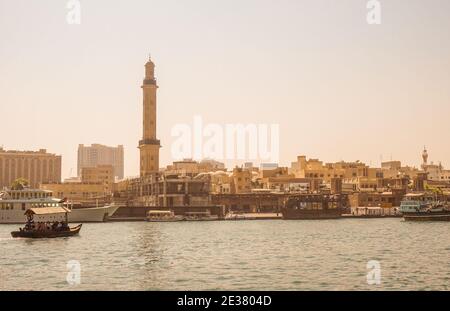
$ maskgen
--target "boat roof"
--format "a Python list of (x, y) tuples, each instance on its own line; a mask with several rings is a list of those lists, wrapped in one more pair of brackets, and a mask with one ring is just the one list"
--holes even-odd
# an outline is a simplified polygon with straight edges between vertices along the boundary
[(28, 209), (25, 213), (25, 215), (31, 214), (36, 215), (58, 214), (65, 213), (69, 213), (70, 211), (69, 209), (62, 207), (42, 207), (40, 208), (32, 208)]
[(25, 198), (21, 199), (3, 198), (1, 198), (0, 201), (0, 203), (63, 203), (61, 199), (53, 198), (35, 198), (29, 199)]
[(173, 213), (172, 211), (168, 210), (151, 210), (147, 213), (156, 213), (154, 214), (159, 213)]
[(23, 193), (27, 192), (43, 193), (52, 193), (52, 191), (50, 190), (39, 189), (27, 188), (23, 188), (25, 189), (16, 190), (10, 189), (5, 190), (10, 193)]
[(426, 195), (423, 193), (409, 193), (404, 196), (406, 197), (420, 197)]
[(381, 210), (382, 208), (383, 207), (375, 206), (369, 206), (367, 207), (363, 206), (359, 206), (355, 208), (360, 209), (375, 210)]

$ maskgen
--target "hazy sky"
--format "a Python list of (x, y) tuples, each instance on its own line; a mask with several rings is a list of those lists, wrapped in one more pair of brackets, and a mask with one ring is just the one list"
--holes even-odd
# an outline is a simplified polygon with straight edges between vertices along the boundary
[(162, 142), (161, 166), (171, 162), (171, 128), (177, 123), (192, 124), (194, 115), (201, 115), (205, 123), (280, 123), (280, 164), (289, 165), (300, 153), (328, 161), (359, 160), (378, 165), (382, 154), (384, 160), (400, 159), (407, 164), (419, 165), (422, 146), (427, 145), (432, 160), (450, 165), (450, 0), (382, 0), (382, 25), (368, 25), (366, 21), (366, 0), (291, 0), (139, 1), (81, 0), (81, 25), (66, 24), (66, 0), (0, 0), (0, 144), (9, 149), (33, 150), (41, 148), (63, 155), (63, 177), (76, 174), (76, 155), (78, 143), (98, 143), (125, 146), (126, 175), (138, 175), (138, 141), (141, 137), (142, 92), (140, 87), (144, 73), (144, 64), (150, 51), (155, 62), (158, 82), (158, 135)]

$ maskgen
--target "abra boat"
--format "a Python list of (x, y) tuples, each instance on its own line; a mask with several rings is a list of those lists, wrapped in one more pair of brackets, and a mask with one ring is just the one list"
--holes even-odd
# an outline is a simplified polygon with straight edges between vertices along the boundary
[[(51, 207), (47, 208), (32, 208), (26, 211), (25, 214), (27, 218), (27, 222), (24, 228), (20, 228), (19, 231), (15, 231), (11, 232), (12, 238), (49, 238), (68, 237), (76, 235), (81, 231), (82, 224), (79, 225), (72, 228), (69, 227), (67, 221), (67, 215), (71, 211), (63, 207)], [(43, 215), (45, 214), (50, 215), (61, 214), (65, 214), (65, 221), (44, 222), (34, 222), (34, 215)]]
[(450, 208), (447, 202), (441, 202), (434, 198), (434, 199), (424, 194), (408, 194), (401, 203), (400, 210), (402, 214), (405, 221), (450, 221)]
[(152, 210), (150, 210), (147, 214), (146, 220), (149, 222), (174, 222), (183, 221), (185, 217), (177, 215), (172, 211)]
[(186, 212), (185, 215), (184, 220), (189, 221), (215, 221), (219, 220), (219, 217), (216, 215), (212, 215), (209, 210), (208, 211), (196, 212)]
[(293, 195), (287, 198), (281, 211), (284, 219), (287, 220), (310, 220), (333, 219), (340, 219), (345, 212), (346, 200), (346, 196), (340, 195), (310, 194), (299, 194), (297, 195)]

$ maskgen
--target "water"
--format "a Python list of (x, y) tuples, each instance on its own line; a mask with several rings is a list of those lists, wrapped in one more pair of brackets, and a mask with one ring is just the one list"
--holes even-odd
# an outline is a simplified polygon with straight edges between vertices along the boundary
[[(123, 223), (85, 224), (79, 237), (43, 240), (10, 239), (10, 231), (17, 229), (18, 225), (0, 225), (0, 289), (5, 290), (450, 290), (450, 223), (411, 223), (396, 219), (343, 219), (326, 221), (284, 221), (280, 220), (260, 221), (156, 223), (137, 222)], [(381, 285), (367, 285), (367, 263), (371, 260), (378, 260), (381, 266)], [(81, 266), (80, 285), (69, 285), (66, 279), (68, 271), (67, 262), (71, 260), (78, 260)]]

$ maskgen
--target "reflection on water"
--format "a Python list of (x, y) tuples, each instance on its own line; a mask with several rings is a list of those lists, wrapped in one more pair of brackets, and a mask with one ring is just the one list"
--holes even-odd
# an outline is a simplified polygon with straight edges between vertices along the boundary
[[(357, 220), (345, 219), (317, 221), (283, 221), (279, 220), (263, 221), (158, 223), (133, 222), (125, 223), (84, 224), (80, 237), (42, 240), (13, 239), (8, 236), (18, 225), (0, 225), (0, 289), (7, 290), (335, 290), (348, 289), (365, 290), (450, 289), (450, 223), (409, 223), (396, 219), (369, 219)], [(81, 285), (71, 286), (65, 281), (68, 272), (66, 264), (70, 259), (81, 263)], [(367, 285), (367, 263), (372, 259), (381, 263), (381, 285)]]

